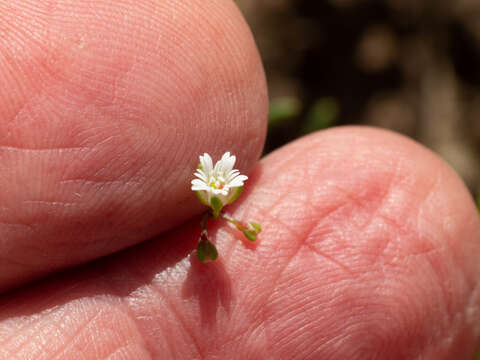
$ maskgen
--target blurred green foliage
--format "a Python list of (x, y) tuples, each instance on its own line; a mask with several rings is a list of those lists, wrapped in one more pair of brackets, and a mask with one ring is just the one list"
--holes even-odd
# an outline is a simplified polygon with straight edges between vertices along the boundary
[(306, 116), (305, 122), (302, 129), (302, 133), (305, 134), (324, 129), (329, 127), (335, 124), (339, 114), (339, 104), (334, 98), (328, 97), (317, 99), (313, 105), (308, 112)]
[(306, 114), (302, 114), (304, 106), (300, 100), (296, 97), (287, 96), (274, 99), (270, 101), (269, 118), (269, 126), (274, 127), (278, 125), (283, 125), (295, 118), (301, 123), (301, 135), (324, 129), (329, 127), (335, 124), (339, 114), (339, 104), (334, 98), (330, 97), (320, 98), (314, 102), (312, 106), (307, 109)]
[(340, 108), (338, 100), (332, 97), (321, 97), (312, 102), (303, 102), (299, 97), (293, 96), (285, 96), (272, 99), (270, 103), (268, 135), (264, 150), (264, 155), (292, 141), (301, 136), (330, 127), (339, 123), (339, 118)]
[(270, 102), (269, 117), (269, 126), (274, 126), (283, 123), (288, 120), (299, 116), (302, 110), (302, 105), (299, 99), (295, 97), (279, 97), (281, 98), (274, 99)]

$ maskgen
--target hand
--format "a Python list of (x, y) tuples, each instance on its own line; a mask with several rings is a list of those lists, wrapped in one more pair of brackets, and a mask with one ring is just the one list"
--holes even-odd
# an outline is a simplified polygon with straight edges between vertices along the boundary
[[(226, 1), (104, 1), (100, 2), (0, 0), (1, 63), (0, 104), (0, 184), (2, 191), (0, 207), (0, 288), (6, 293), (1, 297), (0, 359), (471, 359), (478, 341), (480, 328), (479, 256), (480, 222), (472, 200), (458, 177), (438, 157), (406, 138), (384, 131), (365, 128), (337, 128), (303, 138), (273, 153), (255, 165), (265, 137), (267, 102), (264, 77), (252, 38), (233, 3)], [(238, 219), (255, 219), (263, 225), (257, 244), (245, 242), (242, 235), (218, 222), (210, 231), (221, 255), (215, 263), (201, 265), (191, 253), (198, 239), (200, 214), (203, 209), (188, 186), (200, 154), (206, 151), (217, 156), (228, 150), (237, 155), (241, 171), (253, 168), (241, 199), (227, 209)], [(90, 261), (124, 248), (128, 249), (59, 274), (59, 270)]]

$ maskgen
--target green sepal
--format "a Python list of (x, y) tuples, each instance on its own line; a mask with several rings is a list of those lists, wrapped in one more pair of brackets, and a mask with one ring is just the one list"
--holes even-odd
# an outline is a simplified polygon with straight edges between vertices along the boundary
[(250, 226), (254, 228), (257, 233), (257, 234), (261, 232), (262, 230), (261, 225), (255, 222), (249, 222)]
[(235, 188), (235, 191), (228, 201), (227, 204), (230, 204), (234, 202), (240, 196), (243, 191), (243, 186), (240, 186)]
[(218, 256), (218, 252), (214, 244), (207, 240), (202, 240), (198, 243), (196, 253), (197, 257), (201, 263), (207, 263), (216, 260)]
[(208, 199), (205, 199), (202, 195), (201, 191), (195, 191), (196, 195), (202, 204), (207, 205), (205, 206), (210, 206), (210, 205), (207, 200)]
[(242, 232), (248, 240), (253, 242), (256, 241), (257, 237), (257, 233), (253, 230), (243, 229)]
[(214, 197), (211, 198), (210, 203), (210, 207), (212, 208), (213, 212), (213, 217), (214, 219), (218, 218), (219, 214), (223, 207), (223, 203), (222, 202), (219, 198), (214, 196)]

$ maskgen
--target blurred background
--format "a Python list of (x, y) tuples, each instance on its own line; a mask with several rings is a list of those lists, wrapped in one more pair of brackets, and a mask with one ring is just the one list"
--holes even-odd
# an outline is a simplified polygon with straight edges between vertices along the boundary
[(268, 152), (304, 134), (332, 126), (351, 124), (372, 125), (391, 129), (416, 139), (443, 157), (461, 175), (480, 205), (480, 1), (474, 0), (236, 0), (252, 29), (265, 65), (271, 101), (268, 138), (265, 151)]

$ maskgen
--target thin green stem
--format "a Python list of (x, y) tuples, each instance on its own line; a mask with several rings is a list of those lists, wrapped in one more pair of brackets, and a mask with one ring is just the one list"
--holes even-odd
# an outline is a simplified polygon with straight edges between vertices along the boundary
[(201, 223), (200, 222), (201, 226), (202, 232), (206, 232), (207, 228), (207, 224), (208, 220), (211, 215), (209, 211), (207, 211), (202, 218)]
[(235, 226), (238, 230), (242, 231), (247, 228), (247, 226), (241, 222), (237, 220), (234, 219), (227, 214), (223, 212), (220, 212), (219, 216), (225, 220), (229, 222)]
[(207, 225), (208, 219), (213, 215), (209, 212), (206, 212), (202, 218), (201, 223), (201, 233), (196, 252), (198, 258), (200, 262), (205, 263), (216, 260), (218, 256), (218, 252), (214, 244), (209, 241), (207, 230)]

